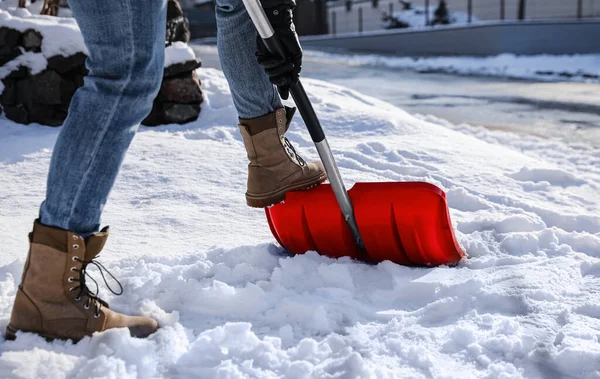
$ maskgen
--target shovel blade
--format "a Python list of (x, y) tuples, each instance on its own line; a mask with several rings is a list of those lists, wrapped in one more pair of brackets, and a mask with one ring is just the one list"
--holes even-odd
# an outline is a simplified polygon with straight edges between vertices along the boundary
[(313, 250), (321, 254), (334, 258), (345, 256), (366, 261), (379, 262), (387, 260), (403, 265), (422, 266), (452, 265), (458, 263), (465, 255), (456, 240), (452, 227), (445, 193), (439, 188), (429, 183), (421, 182), (387, 182), (382, 183), (357, 183), (348, 192), (354, 208), (356, 220), (365, 246), (364, 250), (359, 249), (342, 215), (331, 186), (326, 183), (310, 190), (289, 192), (284, 202), (266, 209), (267, 218), (273, 235), (284, 248), (295, 254), (301, 254)]

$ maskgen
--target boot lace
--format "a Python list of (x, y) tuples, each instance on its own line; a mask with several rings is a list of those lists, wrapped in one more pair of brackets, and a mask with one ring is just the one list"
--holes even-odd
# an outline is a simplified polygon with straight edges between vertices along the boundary
[(306, 163), (302, 157), (298, 154), (293, 146), (290, 142), (286, 137), (283, 137), (284, 148), (290, 157), (295, 158), (300, 165), (300, 166), (304, 166), (307, 164)]
[[(118, 296), (123, 293), (123, 288), (121, 284), (111, 272), (101, 263), (93, 259), (88, 261), (82, 260), (76, 257), (72, 257), (74, 261), (81, 262), (82, 266), (81, 269), (71, 268), (72, 271), (80, 273), (79, 278), (70, 277), (68, 281), (78, 282), (80, 284), (70, 289), (70, 291), (80, 290), (74, 300), (80, 302), (84, 296), (87, 300), (83, 308), (88, 309), (93, 306), (94, 308), (94, 317), (99, 317), (101, 308), (104, 306), (108, 308), (108, 304), (98, 297), (99, 288), (98, 283), (87, 271), (88, 265), (91, 264), (97, 267), (107, 288), (108, 288), (111, 293)], [(109, 284), (104, 273), (105, 272), (116, 282), (119, 287), (119, 292), (115, 291)], [(86, 277), (93, 281), (96, 287), (96, 289), (93, 293), (89, 288), (86, 281)]]

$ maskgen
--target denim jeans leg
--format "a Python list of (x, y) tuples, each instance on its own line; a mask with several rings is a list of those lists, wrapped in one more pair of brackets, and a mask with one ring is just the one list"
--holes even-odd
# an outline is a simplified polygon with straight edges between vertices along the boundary
[(52, 156), (48, 178), (46, 198), (40, 209), (40, 217), (43, 224), (73, 231), (85, 235), (99, 230), (101, 213), (127, 150), (141, 122), (151, 109), (153, 100), (158, 93), (164, 68), (164, 57), (166, 18), (166, 0), (69, 0), (70, 6), (82, 32), (89, 54), (86, 64), (89, 71), (82, 87), (76, 91), (71, 103), (68, 116), (58, 137)]
[(231, 90), (234, 103), (239, 117), (248, 119), (259, 117), (272, 112), (276, 109), (281, 107), (281, 100), (275, 88), (270, 82), (262, 66), (258, 63), (255, 55), (257, 32), (241, 0), (216, 0), (217, 38), (218, 50), (222, 68)]

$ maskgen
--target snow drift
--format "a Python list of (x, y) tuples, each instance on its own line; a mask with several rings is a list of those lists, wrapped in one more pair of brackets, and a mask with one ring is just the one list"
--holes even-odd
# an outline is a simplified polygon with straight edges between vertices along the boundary
[(335, 54), (317, 51), (307, 51), (306, 55), (315, 58), (334, 58), (343, 59), (349, 66), (364, 66), (411, 70), (427, 73), (435, 72), (464, 75), (474, 75), (520, 79), (529, 79), (547, 81), (568, 81), (598, 83), (600, 79), (600, 54), (562, 55), (524, 55), (504, 54), (488, 57), (399, 57), (365, 54)]
[[(600, 374), (600, 197), (600, 152), (588, 147), (447, 123), (432, 117), (414, 117), (388, 104), (335, 85), (307, 79), (306, 84), (347, 182), (425, 180), (446, 189), (458, 238), (470, 257), (455, 268), (407, 268), (387, 262), (371, 266), (347, 259), (333, 260), (313, 253), (291, 257), (274, 244), (262, 211), (246, 208), (244, 201), (246, 159), (227, 85), (220, 71), (199, 69), (206, 96), (206, 104), (198, 122), (182, 126), (166, 126), (138, 133), (103, 218), (114, 230), (103, 256), (108, 267), (125, 285), (123, 297), (106, 296), (115, 310), (155, 316), (163, 327), (147, 340), (131, 339), (125, 330), (113, 330), (74, 344), (62, 341), (49, 342), (30, 334), (20, 334), (15, 342), (0, 342), (0, 377), (47, 378), (135, 377), (206, 378), (389, 378), (412, 377), (461, 378), (597, 378)], [(6, 326), (27, 247), (26, 236), (42, 199), (51, 148), (58, 132), (40, 127), (21, 127), (4, 120), (0, 122), (0, 283), (0, 329)], [(317, 155), (298, 117), (288, 134), (308, 159)]]

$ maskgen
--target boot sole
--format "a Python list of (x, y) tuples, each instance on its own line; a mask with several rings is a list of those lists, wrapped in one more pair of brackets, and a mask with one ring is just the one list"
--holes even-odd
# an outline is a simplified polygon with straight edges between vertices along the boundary
[(264, 208), (283, 202), (287, 193), (287, 192), (301, 190), (308, 190), (317, 186), (327, 180), (327, 175), (322, 173), (319, 177), (308, 180), (285, 187), (275, 192), (263, 195), (252, 195), (246, 192), (247, 205), (254, 208)]
[[(15, 328), (9, 324), (6, 329), (5, 334), (5, 340), (9, 341), (13, 341), (17, 338), (16, 334), (19, 330), (24, 333), (31, 333), (36, 334), (46, 339), (47, 342), (51, 342), (55, 340), (64, 340), (62, 341), (70, 340), (74, 343), (78, 343), (78, 342), (85, 337), (77, 338), (72, 338), (56, 336), (51, 334), (36, 331), (32, 330), (23, 330)], [(132, 334), (132, 330), (129, 328), (132, 337), (139, 338), (145, 338), (154, 333), (146, 334), (141, 334), (137, 335)]]
[(9, 324), (6, 329), (5, 334), (5, 340), (13, 341), (16, 340), (16, 334), (17, 330), (15, 329)]
[(70, 340), (74, 343), (78, 342), (83, 338), (70, 338), (60, 337), (54, 336), (49, 334), (31, 330), (22, 330), (15, 328), (9, 324), (6, 329), (5, 334), (5, 340), (9, 341), (13, 341), (17, 338), (16, 334), (19, 330), (24, 333), (31, 333), (36, 334), (44, 338), (47, 342), (51, 342), (55, 340)]

